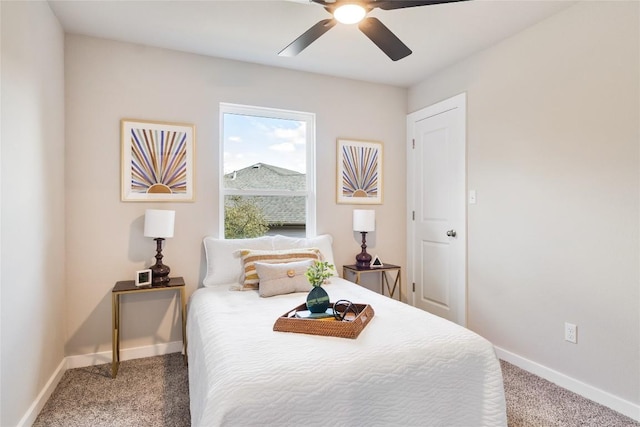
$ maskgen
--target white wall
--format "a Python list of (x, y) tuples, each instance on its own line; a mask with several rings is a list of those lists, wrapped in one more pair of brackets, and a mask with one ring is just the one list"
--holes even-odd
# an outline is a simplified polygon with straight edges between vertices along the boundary
[[(220, 101), (317, 113), (317, 232), (333, 234), (336, 264), (353, 263), (360, 243), (351, 230), (352, 205), (336, 205), (336, 138), (370, 139), (383, 142), (385, 159), (384, 204), (375, 206), (378, 224), (390, 224), (376, 230), (376, 245), (370, 249), (389, 262), (403, 263), (406, 256), (403, 231), (405, 227), (405, 117), (407, 94), (405, 89), (341, 79), (68, 34), (65, 49), (67, 152), (66, 207), (67, 211), (68, 327), (67, 356), (111, 350), (111, 290), (116, 280), (132, 279), (134, 272), (152, 263), (155, 242), (142, 236), (143, 215), (146, 208), (176, 209), (175, 237), (166, 241), (163, 260), (172, 268), (172, 275), (184, 276), (191, 294), (204, 277), (205, 268), (202, 237), (218, 233), (219, 126), (218, 107)], [(120, 146), (119, 123), (121, 117), (193, 123), (196, 127), (196, 201), (192, 203), (133, 203), (120, 201)], [(123, 308), (122, 349), (180, 340), (180, 329), (172, 295), (145, 295), (127, 296)]]
[(65, 330), (64, 326), (65, 298), (64, 274), (65, 264), (64, 248), (65, 236), (64, 209), (64, 79), (63, 64), (64, 36), (61, 28), (46, 2), (0, 2), (2, 38), (1, 97), (2, 108), (1, 123), (2, 158), (1, 169), (2, 201), (1, 224), (1, 363), (1, 426), (17, 425), (64, 359)]
[[(477, 205), (468, 206), (468, 325), (501, 348), (635, 404), (640, 404), (639, 181), (640, 94), (639, 89), (639, 6), (638, 2), (582, 2), (483, 52), (438, 73), (409, 90), (409, 111), (414, 111), (464, 91), (468, 94), (468, 188), (477, 190)], [(564, 321), (578, 324), (578, 345), (563, 341)]]

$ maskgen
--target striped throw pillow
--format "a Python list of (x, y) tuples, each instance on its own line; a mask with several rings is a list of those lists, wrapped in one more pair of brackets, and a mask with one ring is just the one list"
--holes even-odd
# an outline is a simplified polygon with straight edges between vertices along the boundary
[(252, 289), (254, 290), (258, 289), (259, 279), (255, 266), (255, 262), (275, 264), (278, 263), (284, 263), (307, 260), (323, 260), (320, 250), (316, 248), (306, 248), (302, 249), (276, 250), (256, 250), (240, 249), (244, 271), (244, 280), (241, 289), (246, 290)]

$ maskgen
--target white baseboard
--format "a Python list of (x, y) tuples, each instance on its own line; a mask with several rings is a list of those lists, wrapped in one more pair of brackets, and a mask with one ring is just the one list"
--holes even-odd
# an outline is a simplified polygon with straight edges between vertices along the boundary
[(602, 390), (577, 380), (559, 372), (498, 347), (495, 347), (496, 353), (499, 358), (556, 384), (564, 388), (595, 402), (608, 407), (616, 411), (637, 421), (640, 421), (640, 405), (633, 403)]
[[(147, 346), (123, 349), (120, 350), (120, 360), (122, 361), (161, 355), (182, 351), (183, 345), (182, 341), (175, 341), (168, 343), (164, 343)], [(67, 356), (67, 369), (70, 369), (97, 365), (112, 362), (112, 351), (106, 351), (102, 352), (82, 355)]]
[(18, 427), (24, 427), (32, 426), (40, 412), (51, 395), (60, 381), (66, 369), (66, 358), (61, 361), (61, 362), (35, 400), (29, 408), (18, 424)]
[[(26, 427), (31, 426), (62, 378), (67, 369), (71, 369), (108, 363), (112, 362), (112, 351), (103, 352), (65, 357), (20, 421), (18, 427)], [(120, 356), (121, 361), (168, 354), (182, 351), (183, 345), (182, 340), (173, 342), (126, 349), (121, 349)]]

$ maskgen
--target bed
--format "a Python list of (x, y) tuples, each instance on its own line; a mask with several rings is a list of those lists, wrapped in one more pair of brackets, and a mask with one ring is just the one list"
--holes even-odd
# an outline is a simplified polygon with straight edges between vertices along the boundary
[(187, 324), (191, 421), (193, 426), (313, 426), (317, 425), (350, 426), (507, 426), (501, 370), (492, 345), (477, 334), (450, 322), (337, 277), (332, 277), (324, 287), (333, 301), (343, 299), (371, 305), (376, 314), (356, 339), (351, 339), (273, 331), (273, 324), (278, 317), (305, 301), (306, 293), (301, 291), (262, 298), (257, 290), (241, 290), (244, 267), (241, 250), (280, 251), (291, 248), (317, 248), (323, 259), (333, 262), (330, 235), (312, 239), (298, 239), (279, 236), (230, 241), (206, 238), (204, 242), (207, 259), (207, 273), (203, 285), (190, 297)]

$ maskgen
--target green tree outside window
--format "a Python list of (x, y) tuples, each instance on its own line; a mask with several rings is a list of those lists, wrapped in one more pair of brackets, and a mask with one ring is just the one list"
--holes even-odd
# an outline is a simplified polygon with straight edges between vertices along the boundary
[(263, 236), (269, 230), (268, 223), (263, 213), (253, 199), (249, 198), (243, 198), (239, 196), (229, 196), (229, 204), (225, 205), (225, 239), (253, 238)]

